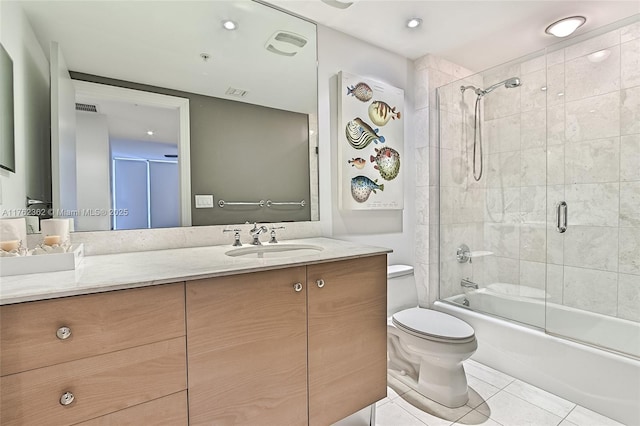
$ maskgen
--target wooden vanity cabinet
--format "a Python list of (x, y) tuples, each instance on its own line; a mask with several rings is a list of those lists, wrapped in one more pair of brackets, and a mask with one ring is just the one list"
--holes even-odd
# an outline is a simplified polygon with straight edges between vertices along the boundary
[(188, 346), (189, 410), (190, 425), (307, 425), (307, 363), (305, 266), (278, 270), (201, 280), (188, 283), (186, 295)]
[(385, 397), (386, 393), (387, 354), (386, 349), (386, 272), (387, 264), (386, 255), (362, 258), (307, 266), (308, 290), (308, 374), (309, 426), (327, 426)]
[(386, 254), (368, 257), (193, 281), (109, 292), (0, 306), (0, 422), (1, 426), (75, 424), (89, 426), (129, 425), (249, 425), (326, 426), (369, 405), (386, 396)]
[(187, 424), (186, 407), (186, 348), (184, 302), (184, 283), (175, 284), (0, 306), (0, 362), (2, 366), (0, 393), (1, 425), (59, 425), (86, 422), (96, 425), (123, 424), (150, 424), (139, 420), (148, 413), (159, 411), (151, 407), (159, 400), (172, 396), (164, 406), (163, 417), (183, 419), (172, 424)]
[(386, 397), (386, 254), (364, 258), (196, 281), (187, 283), (187, 318), (189, 397), (190, 425), (311, 425), (326, 426)]

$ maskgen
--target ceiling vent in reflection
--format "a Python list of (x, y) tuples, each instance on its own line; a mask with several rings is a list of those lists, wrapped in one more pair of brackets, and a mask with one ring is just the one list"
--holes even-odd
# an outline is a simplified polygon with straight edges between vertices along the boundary
[(243, 97), (247, 95), (248, 91), (246, 90), (229, 87), (225, 92), (227, 95), (239, 97)]
[(96, 105), (80, 103), (75, 103), (75, 107), (76, 111), (80, 111), (96, 113), (98, 112), (97, 107)]
[(273, 34), (269, 39), (265, 45), (266, 49), (271, 52), (283, 56), (294, 56), (307, 44), (307, 40), (304, 36), (290, 32), (280, 30)]

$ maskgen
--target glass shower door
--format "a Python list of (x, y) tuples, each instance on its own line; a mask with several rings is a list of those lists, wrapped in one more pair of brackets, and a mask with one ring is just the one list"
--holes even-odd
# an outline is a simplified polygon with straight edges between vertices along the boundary
[(479, 311), (540, 328), (545, 327), (546, 272), (547, 195), (546, 108), (546, 65), (543, 51), (523, 59), (505, 64), (443, 87), (439, 90), (440, 213), (440, 298)]
[(549, 205), (547, 241), (547, 285), (546, 328), (547, 332), (615, 351), (640, 357), (640, 165), (640, 74), (637, 66), (640, 61), (640, 34), (636, 23), (606, 30), (547, 51), (547, 145), (548, 171), (547, 193)]

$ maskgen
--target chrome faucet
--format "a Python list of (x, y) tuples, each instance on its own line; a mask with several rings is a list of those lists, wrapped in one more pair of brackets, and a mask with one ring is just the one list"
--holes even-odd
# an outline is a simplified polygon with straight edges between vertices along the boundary
[(283, 226), (279, 226), (281, 227), (271, 227), (270, 239), (269, 243), (272, 244), (278, 243), (276, 236), (276, 230), (278, 229), (282, 229), (286, 228)]
[(242, 246), (242, 244), (240, 240), (240, 229), (226, 229), (228, 230), (223, 230), (223, 233), (232, 232), (234, 232), (234, 241), (233, 245), (234, 247), (238, 247)]
[(460, 283), (461, 287), (466, 288), (479, 289), (478, 284), (477, 284), (473, 282), (468, 279), (463, 278)]
[(268, 232), (268, 228), (267, 227), (263, 225), (259, 227), (258, 228), (257, 223), (254, 222), (254, 224), (253, 228), (249, 231), (251, 236), (253, 237), (252, 245), (262, 245), (262, 244), (259, 239), (259, 235), (263, 232)]

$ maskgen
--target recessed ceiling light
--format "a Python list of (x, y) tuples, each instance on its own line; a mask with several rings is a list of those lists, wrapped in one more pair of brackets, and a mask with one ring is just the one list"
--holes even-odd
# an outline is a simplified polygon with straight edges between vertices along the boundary
[(237, 29), (238, 25), (233, 21), (229, 20), (224, 20), (222, 23), (223, 27), (228, 30), (233, 30)]
[(145, 133), (147, 133), (147, 135), (151, 136), (155, 133), (151, 130), (149, 130)]
[(422, 19), (418, 18), (412, 18), (407, 21), (406, 26), (409, 28), (416, 28), (422, 24)]
[(586, 18), (582, 16), (572, 16), (560, 20), (549, 25), (545, 30), (546, 33), (558, 37), (566, 37), (570, 35), (586, 22)]

